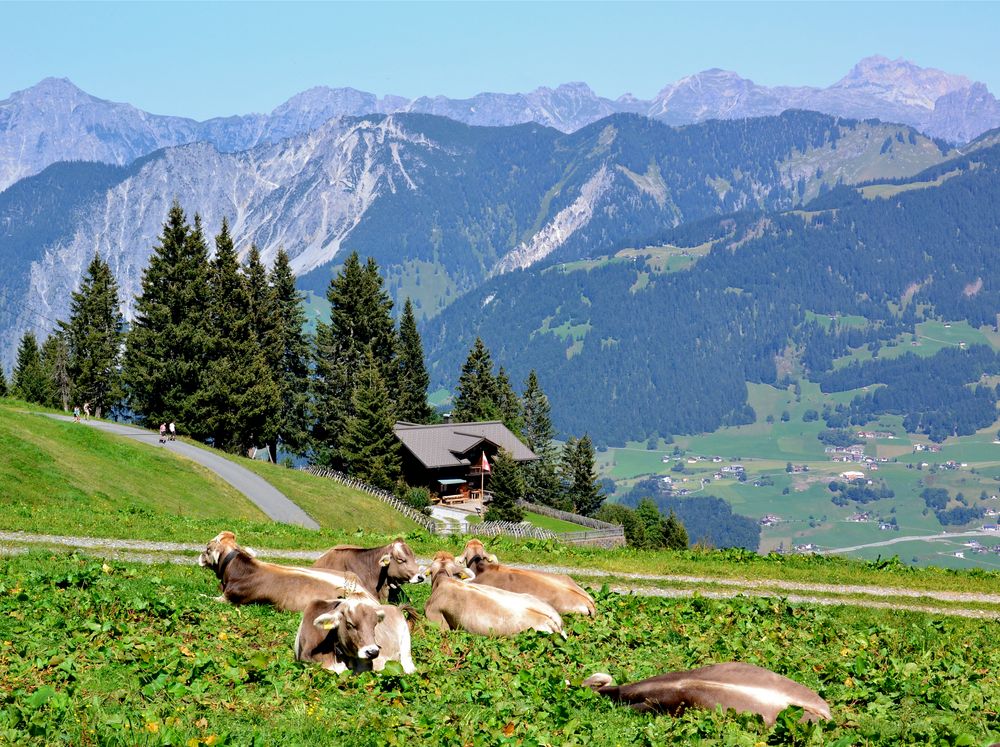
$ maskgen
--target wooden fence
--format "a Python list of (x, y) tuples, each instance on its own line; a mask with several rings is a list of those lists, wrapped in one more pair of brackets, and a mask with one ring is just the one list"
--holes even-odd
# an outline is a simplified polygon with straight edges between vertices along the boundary
[(518, 538), (549, 539), (558, 539), (559, 535), (549, 530), (544, 529), (525, 523), (519, 523), (504, 521), (493, 521), (477, 524), (468, 525), (466, 532), (471, 535), (488, 537), (507, 536)]
[(440, 534), (442, 529), (440, 524), (434, 519), (413, 508), (388, 491), (381, 489), (333, 469), (313, 466), (308, 466), (303, 470), (314, 475), (327, 478), (369, 494), (389, 505), (421, 526), (432, 534)]
[(589, 517), (556, 509), (552, 507), (521, 500), (518, 505), (528, 511), (542, 515), (598, 530), (622, 530), (621, 526)]

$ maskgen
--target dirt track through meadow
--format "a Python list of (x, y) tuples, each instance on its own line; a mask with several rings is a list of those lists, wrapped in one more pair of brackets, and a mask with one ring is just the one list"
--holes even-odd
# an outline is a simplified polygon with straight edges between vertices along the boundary
[[(599, 569), (533, 564), (511, 564), (524, 568), (571, 575), (584, 583), (607, 584), (616, 593), (669, 598), (700, 596), (720, 599), (738, 596), (779, 597), (793, 603), (854, 606), (875, 609), (888, 609), (985, 619), (1000, 619), (1000, 594), (939, 591), (880, 586), (815, 584), (772, 579), (748, 579), (613, 572)], [(196, 556), (205, 546), (196, 544), (34, 534), (0, 530), (0, 555), (20, 554), (32, 549), (51, 548), (81, 549), (95, 556), (130, 562), (187, 564), (196, 562)], [(313, 562), (321, 555), (322, 551), (254, 549), (261, 559)], [(961, 605), (998, 605), (995, 609)], [(418, 558), (419, 562), (428, 563), (429, 558)], [(947, 606), (935, 605), (935, 601), (947, 603)]]

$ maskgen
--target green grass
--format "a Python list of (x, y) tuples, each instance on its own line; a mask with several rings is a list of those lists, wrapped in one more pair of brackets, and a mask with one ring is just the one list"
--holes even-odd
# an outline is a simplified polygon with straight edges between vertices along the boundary
[(908, 191), (940, 186), (947, 180), (962, 173), (962, 169), (956, 169), (943, 174), (934, 180), (919, 182), (912, 182), (905, 184), (878, 184), (862, 187), (858, 189), (864, 199), (889, 198)]
[[(910, 353), (923, 357), (930, 357), (947, 347), (979, 345), (988, 345), (1000, 351), (1000, 345), (995, 335), (989, 333), (988, 328), (978, 329), (971, 327), (967, 321), (947, 322), (933, 320), (916, 324), (916, 335), (907, 333), (899, 336), (879, 349), (879, 358), (891, 359)], [(851, 353), (835, 360), (834, 367), (840, 368), (854, 361), (872, 360), (872, 351), (865, 347), (852, 349)]]
[(379, 541), (390, 535), (411, 533), (419, 528), (414, 523), (377, 499), (323, 478), (278, 466), (235, 457), (228, 457), (260, 475), (314, 517), (326, 531), (312, 532), (271, 521), (241, 493), (205, 468), (173, 452), (85, 426), (22, 411), (19, 404), (5, 401), (0, 407), (0, 508), (0, 529), (40, 533), (183, 542), (205, 542), (223, 528), (234, 529), (246, 544), (322, 549), (361, 533)]
[[(262, 607), (230, 608), (212, 600), (218, 586), (212, 574), (195, 567), (141, 566), (63, 555), (36, 554), (0, 562), (0, 742), (31, 744), (215, 745), (418, 744), (438, 745), (699, 744), (728, 745), (791, 744), (832, 745), (985, 744), (1000, 738), (1000, 687), (993, 675), (1000, 667), (992, 623), (908, 612), (790, 604), (779, 598), (690, 599), (663, 600), (595, 592), (596, 619), (567, 618), (568, 640), (533, 633), (503, 640), (439, 631), (418, 621), (411, 639), (417, 673), (339, 677), (293, 660), (292, 643), (300, 616)], [(676, 717), (638, 713), (578, 687), (594, 671), (608, 671), (621, 682), (727, 660), (739, 660), (767, 667), (816, 690), (831, 706), (833, 720), (813, 728), (797, 725), (794, 715), (770, 729), (752, 716), (693, 710)], [(429, 589), (423, 585), (410, 593), (419, 609)]]
[(208, 470), (170, 452), (77, 424), (19, 411), (16, 405), (4, 404), (0, 406), (0, 504), (6, 509), (0, 512), (0, 526), (7, 528), (31, 528), (55, 532), (85, 532), (103, 524), (109, 514), (136, 512), (182, 515), (194, 519), (231, 518), (260, 521), (266, 517), (242, 495)]
[(366, 494), (332, 480), (271, 463), (252, 460), (228, 454), (221, 455), (258, 474), (302, 508), (325, 529), (348, 532), (406, 533), (418, 530), (418, 525), (388, 505)]
[(533, 525), (542, 529), (547, 529), (557, 533), (562, 532), (568, 532), (585, 531), (587, 527), (562, 520), (530, 512), (525, 512), (524, 519), (528, 521)]

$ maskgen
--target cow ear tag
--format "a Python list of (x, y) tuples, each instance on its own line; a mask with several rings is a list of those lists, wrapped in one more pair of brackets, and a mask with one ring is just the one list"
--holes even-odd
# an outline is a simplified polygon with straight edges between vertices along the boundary
[(325, 630), (331, 630), (337, 626), (336, 619), (336, 613), (329, 613), (317, 616), (314, 620), (314, 625), (319, 628)]
[(391, 560), (391, 556), (388, 554), (384, 554), (380, 560), (380, 564), (382, 567), (386, 567), (390, 564)]

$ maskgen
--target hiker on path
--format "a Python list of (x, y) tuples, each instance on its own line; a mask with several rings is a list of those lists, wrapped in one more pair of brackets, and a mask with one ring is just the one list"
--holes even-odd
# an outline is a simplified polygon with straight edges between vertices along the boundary
[(172, 420), (169, 424), (169, 441), (176, 441), (176, 433), (175, 424)]
[(83, 408), (85, 419), (88, 420), (90, 419), (90, 406), (89, 401), (84, 403)]
[(165, 423), (161, 423), (159, 430), (159, 441), (161, 444), (166, 442), (166, 435), (167, 427)]
[(74, 406), (73, 413), (74, 418), (74, 422), (80, 423), (80, 410), (79, 406)]

